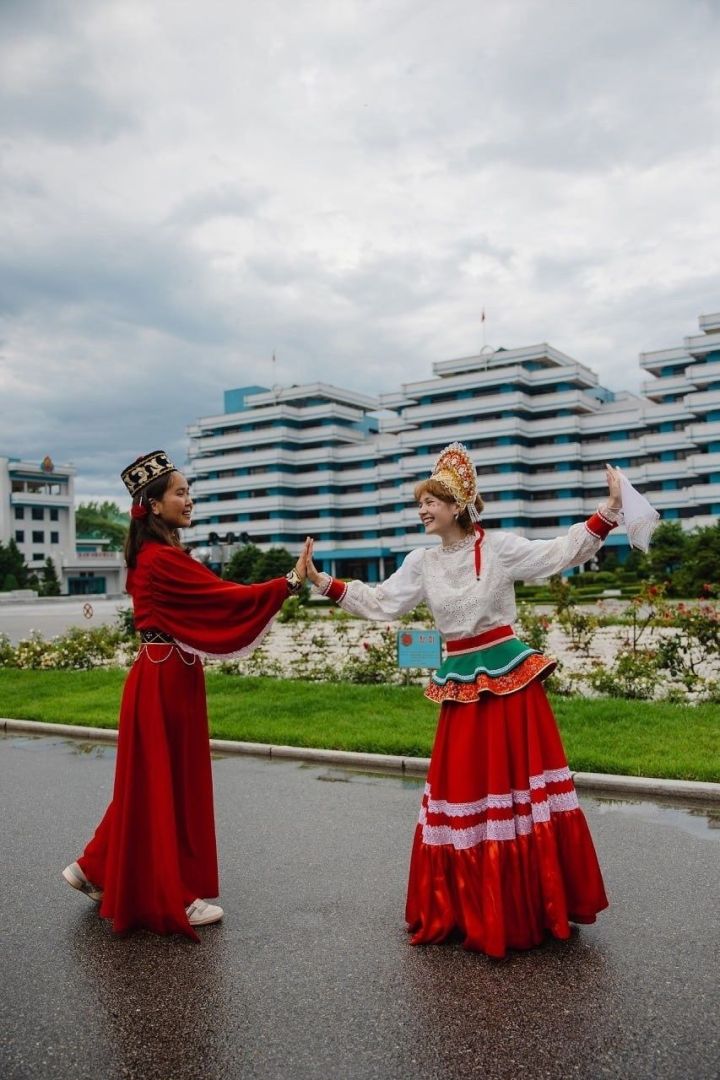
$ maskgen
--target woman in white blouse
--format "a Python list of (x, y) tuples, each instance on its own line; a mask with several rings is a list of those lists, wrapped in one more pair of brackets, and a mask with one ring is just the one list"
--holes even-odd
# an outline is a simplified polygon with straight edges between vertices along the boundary
[(472, 462), (462, 444), (453, 443), (441, 453), (431, 477), (415, 488), (420, 517), (427, 534), (440, 538), (440, 545), (410, 551), (399, 570), (380, 585), (338, 581), (310, 566), (307, 578), (348, 612), (370, 619), (393, 620), (425, 600), (446, 643), (447, 658), (434, 674), (425, 694), (442, 706), (411, 856), (406, 915), (413, 944), (439, 942), (458, 932), (466, 948), (502, 958), (508, 948), (525, 949), (539, 944), (547, 932), (558, 938), (569, 938), (570, 922), (591, 923), (608, 902), (590, 833), (579, 805), (558, 730), (542, 684), (556, 662), (521, 642), (511, 629), (516, 617), (514, 581), (541, 579), (591, 560), (620, 518), (620, 474), (608, 465), (609, 498), (587, 521), (573, 525), (565, 535), (549, 540), (531, 540), (500, 530), (483, 530), (479, 517), (483, 507)]

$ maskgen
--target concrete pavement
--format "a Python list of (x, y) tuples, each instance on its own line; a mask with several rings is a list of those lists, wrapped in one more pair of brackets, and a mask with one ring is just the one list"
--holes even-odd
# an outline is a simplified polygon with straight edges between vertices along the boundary
[(0, 738), (1, 856), (6, 872), (0, 898), (3, 945), (0, 1071), (5, 1078), (223, 1078), (227, 1077), (494, 1078), (715, 1078), (720, 1072), (718, 1024), (720, 818), (717, 809), (686, 809), (649, 802), (582, 798), (605, 873), (612, 908), (566, 943), (553, 943), (498, 964), (451, 945), (414, 949), (408, 945), (402, 919), (408, 852), (423, 782), (287, 761), (224, 757), (214, 763), (225, 922), (202, 932), (202, 945), (142, 933), (114, 940), (87, 900), (64, 885), (58, 872), (78, 853), (103, 811), (112, 783), (114, 747), (59, 738), (13, 735)]

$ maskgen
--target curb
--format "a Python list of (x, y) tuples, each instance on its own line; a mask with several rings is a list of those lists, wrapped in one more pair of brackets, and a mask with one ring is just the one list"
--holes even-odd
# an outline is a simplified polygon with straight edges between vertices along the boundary
[[(210, 739), (211, 750), (221, 753), (330, 764), (352, 768), (360, 768), (403, 775), (424, 777), (431, 759), (327, 749)], [(720, 803), (720, 783), (593, 773), (573, 772), (573, 780), (577, 789), (606, 795), (631, 796), (651, 796), (655, 798), (669, 798), (700, 803)], [(0, 718), (0, 733), (13, 734), (53, 735), (105, 743), (116, 743), (118, 736), (117, 730)]]

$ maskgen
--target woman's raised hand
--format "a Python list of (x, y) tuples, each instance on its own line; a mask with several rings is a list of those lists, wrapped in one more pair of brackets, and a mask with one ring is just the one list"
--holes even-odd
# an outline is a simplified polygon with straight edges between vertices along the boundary
[(295, 571), (303, 582), (309, 576), (308, 571), (308, 564), (312, 565), (312, 555), (314, 540), (312, 537), (306, 537), (303, 548), (295, 566)]
[(608, 504), (608, 509), (619, 510), (622, 506), (622, 501), (620, 475), (619, 470), (609, 464), (606, 464), (606, 476), (608, 484), (609, 495)]
[(317, 585), (320, 581), (320, 574), (315, 566), (312, 558), (313, 552), (313, 548), (311, 544), (307, 565), (307, 575), (308, 579), (312, 584)]

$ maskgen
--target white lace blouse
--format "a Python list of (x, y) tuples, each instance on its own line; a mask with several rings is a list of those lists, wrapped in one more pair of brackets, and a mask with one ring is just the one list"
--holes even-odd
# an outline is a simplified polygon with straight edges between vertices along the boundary
[[(495, 627), (514, 624), (517, 615), (514, 591), (515, 580), (536, 581), (589, 561), (599, 549), (608, 531), (618, 520), (618, 514), (603, 505), (589, 521), (574, 524), (565, 535), (547, 540), (531, 540), (506, 531), (490, 529), (485, 532), (481, 547), (481, 578), (476, 579), (474, 557), (474, 534), (448, 547), (418, 548), (409, 552), (400, 568), (381, 584), (372, 587), (358, 580), (350, 581), (337, 602), (342, 608), (355, 615), (375, 620), (394, 619), (410, 611), (423, 600), (429, 605), (436, 626), (446, 640), (470, 637)], [(320, 592), (329, 593), (332, 583), (329, 575), (321, 575)], [(599, 514), (604, 528), (592, 531)]]

